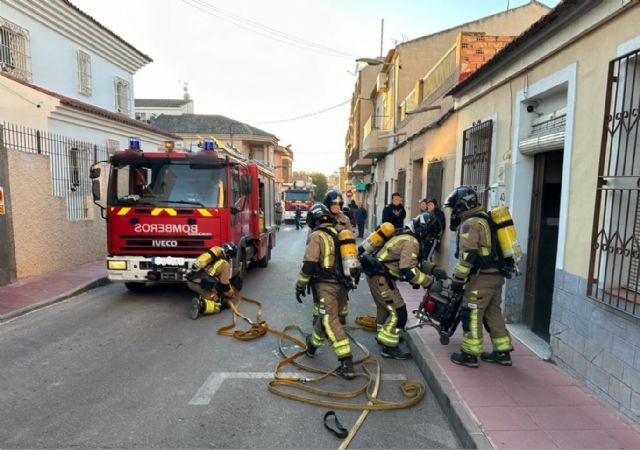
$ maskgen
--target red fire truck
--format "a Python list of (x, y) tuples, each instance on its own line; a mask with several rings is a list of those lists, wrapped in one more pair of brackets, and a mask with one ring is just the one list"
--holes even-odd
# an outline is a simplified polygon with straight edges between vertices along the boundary
[[(138, 141), (132, 138), (128, 149), (114, 154), (110, 159), (110, 172), (107, 193), (107, 206), (102, 210), (107, 222), (107, 266), (109, 280), (123, 281), (130, 290), (140, 289), (148, 282), (181, 282), (195, 258), (211, 247), (232, 240), (238, 247), (238, 254), (233, 263), (233, 282), (239, 288), (251, 262), (262, 268), (268, 265), (276, 239), (273, 213), (275, 186), (273, 173), (259, 162), (246, 161), (219, 152), (214, 141), (205, 141), (200, 152), (177, 152), (169, 142), (164, 151), (143, 152)], [(94, 200), (97, 205), (100, 198), (100, 166), (94, 165), (91, 169)]]
[(292, 186), (284, 192), (284, 218), (285, 222), (293, 222), (295, 219), (295, 211), (297, 206), (299, 206), (301, 210), (301, 214), (302, 222), (306, 221), (307, 212), (312, 206), (314, 202), (314, 191), (313, 186), (310, 182), (306, 182), (301, 180), (295, 180)]

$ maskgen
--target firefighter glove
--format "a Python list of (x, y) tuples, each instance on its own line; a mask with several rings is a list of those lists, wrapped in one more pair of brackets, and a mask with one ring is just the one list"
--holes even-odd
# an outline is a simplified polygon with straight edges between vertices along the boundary
[(421, 286), (418, 284), (411, 284), (413, 290), (414, 289), (420, 289)]
[(459, 282), (461, 281), (452, 280), (451, 284), (450, 285), (451, 290), (454, 294), (463, 296), (464, 292), (465, 283)]
[(301, 297), (305, 297), (306, 295), (306, 286), (304, 286), (296, 285), (296, 300), (300, 303), (302, 303), (303, 302)]
[(441, 269), (435, 268), (432, 270), (432, 274), (436, 279), (440, 279), (440, 280), (449, 278), (447, 272)]

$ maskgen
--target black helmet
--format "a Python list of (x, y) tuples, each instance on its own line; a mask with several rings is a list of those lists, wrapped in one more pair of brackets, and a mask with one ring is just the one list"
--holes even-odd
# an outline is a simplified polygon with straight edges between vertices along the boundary
[(339, 192), (335, 190), (331, 190), (326, 193), (323, 200), (323, 204), (330, 210), (331, 205), (338, 204), (342, 210), (344, 203), (342, 196)]
[(461, 222), (461, 214), (464, 212), (479, 206), (477, 192), (468, 186), (460, 186), (450, 193), (445, 202), (444, 207), (452, 209), (451, 213), (450, 228), (453, 232), (457, 229)]
[(430, 236), (436, 236), (440, 231), (440, 226), (439, 222), (434, 215), (428, 212), (423, 212), (405, 224), (405, 228), (410, 230), (421, 242)]
[(225, 259), (230, 260), (234, 258), (237, 254), (237, 247), (235, 243), (231, 242), (228, 242), (221, 245), (222, 251), (223, 249), (224, 257)]
[(307, 217), (306, 222), (310, 229), (315, 229), (319, 224), (329, 223), (333, 225), (337, 222), (333, 215), (325, 205), (321, 203), (315, 203), (310, 209), (307, 213)]

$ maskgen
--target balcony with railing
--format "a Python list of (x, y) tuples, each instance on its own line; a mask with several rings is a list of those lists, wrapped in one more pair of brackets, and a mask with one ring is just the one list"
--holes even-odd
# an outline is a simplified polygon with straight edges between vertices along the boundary
[(373, 160), (369, 158), (364, 158), (361, 151), (357, 148), (352, 148), (349, 157), (349, 173), (368, 173), (373, 164)]
[(389, 130), (383, 127), (385, 129), (378, 129), (374, 124), (375, 116), (372, 115), (365, 124), (363, 131), (363, 138), (362, 157), (368, 159), (382, 156), (388, 151), (387, 146), (388, 144), (387, 139), (382, 136), (389, 133)]
[(444, 95), (460, 81), (467, 77), (483, 64), (490, 59), (513, 39), (511, 36), (488, 36), (481, 32), (463, 32), (458, 35), (456, 41), (442, 56), (417, 84), (400, 105), (400, 122), (415, 109), (420, 109), (420, 106), (429, 106)]

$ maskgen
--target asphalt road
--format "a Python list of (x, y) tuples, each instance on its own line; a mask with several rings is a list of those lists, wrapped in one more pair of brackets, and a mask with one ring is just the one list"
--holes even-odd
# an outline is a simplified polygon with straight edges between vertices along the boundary
[[(247, 344), (216, 334), (218, 328), (230, 322), (231, 312), (190, 320), (190, 291), (183, 286), (154, 286), (133, 294), (120, 284), (111, 284), (0, 325), (0, 448), (104, 447), (111, 448), (337, 448), (341, 441), (324, 429), (321, 419), (327, 410), (274, 396), (265, 387), (278, 360), (276, 336), (271, 335)], [(242, 293), (264, 302), (264, 317), (271, 327), (280, 329), (288, 323), (300, 323), (308, 333), (311, 328), (311, 299), (300, 306), (292, 295), (307, 233), (288, 226), (280, 231), (268, 269), (251, 269)], [(371, 413), (349, 448), (455, 448), (460, 446), (430, 390), (422, 402), (411, 409)], [(400, 401), (399, 379), (426, 381), (412, 361), (390, 361), (379, 357), (384, 375), (380, 398)], [(351, 322), (356, 315), (373, 314), (374, 306), (365, 284), (351, 294)], [(316, 363), (330, 369), (337, 363), (328, 345), (319, 351)], [(373, 334), (358, 330), (353, 334), (377, 356), (378, 350)], [(343, 425), (350, 428), (360, 414), (356, 411), (336, 411)], [(334, 379), (326, 387), (346, 389), (359, 382)]]

